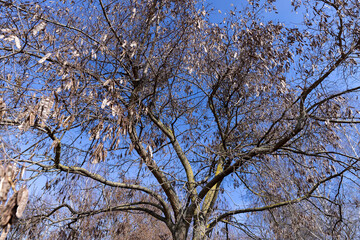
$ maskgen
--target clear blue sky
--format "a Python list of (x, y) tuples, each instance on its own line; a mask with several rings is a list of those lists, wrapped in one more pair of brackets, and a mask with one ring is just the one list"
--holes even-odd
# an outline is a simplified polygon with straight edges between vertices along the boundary
[[(302, 16), (303, 15), (295, 13), (292, 9), (294, 8), (291, 6), (291, 1), (289, 0), (279, 0), (275, 2), (275, 5), (278, 11), (278, 14), (274, 13), (275, 12), (270, 13), (266, 13), (267, 16), (266, 19), (270, 20), (270, 19), (276, 22), (278, 21), (286, 24), (291, 24), (300, 23), (302, 20)], [(207, 2), (214, 8), (215, 11), (219, 10), (223, 13), (221, 14), (223, 15), (227, 12), (233, 8), (232, 5), (236, 7), (240, 10), (241, 9), (248, 4), (247, 0), (204, 0)]]

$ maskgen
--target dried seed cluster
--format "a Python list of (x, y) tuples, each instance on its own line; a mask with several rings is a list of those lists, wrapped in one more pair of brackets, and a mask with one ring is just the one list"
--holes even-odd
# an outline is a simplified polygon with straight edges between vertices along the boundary
[[(17, 191), (15, 187), (16, 180), (19, 170), (12, 164), (8, 164), (5, 166), (0, 164), (0, 222), (0, 226), (3, 230), (1, 235), (0, 240), (5, 239), (11, 225), (19, 219), (22, 215), (26, 206), (28, 199), (28, 188), (24, 185)], [(12, 196), (8, 199), (10, 188), (12, 188), (13, 192)]]

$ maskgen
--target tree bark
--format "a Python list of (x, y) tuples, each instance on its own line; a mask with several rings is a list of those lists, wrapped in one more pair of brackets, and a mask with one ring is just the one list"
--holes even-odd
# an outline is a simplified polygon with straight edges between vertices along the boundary
[(187, 238), (189, 228), (189, 224), (185, 221), (180, 221), (172, 232), (173, 238), (173, 240), (186, 240)]
[(193, 239), (191, 240), (203, 240), (208, 239), (206, 235), (206, 224), (203, 218), (200, 218), (194, 221), (194, 223), (195, 225), (193, 231)]

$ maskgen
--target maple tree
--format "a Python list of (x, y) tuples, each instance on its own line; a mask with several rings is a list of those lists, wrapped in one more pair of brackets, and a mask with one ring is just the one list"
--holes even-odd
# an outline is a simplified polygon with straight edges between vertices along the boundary
[[(342, 1), (334, 0), (292, 1), (293, 10), (305, 15), (301, 27), (268, 20), (264, 16), (275, 11), (274, 1), (248, 1), (241, 10), (234, 8), (218, 24), (206, 2), (161, 0), (91, 1), (64, 1), (53, 2), (0, 1), (2, 9), (0, 17), (1, 101), (0, 123), (3, 134), (4, 148), (8, 148), (8, 159), (26, 167), (29, 181), (45, 182), (39, 202), (46, 201), (46, 194), (54, 197), (40, 212), (32, 212), (30, 205), (27, 216), (28, 222), (35, 219), (30, 215), (46, 216), (53, 232), (55, 226), (70, 226), (78, 221), (90, 221), (79, 229), (95, 235), (102, 229), (90, 228), (103, 216), (111, 217), (144, 214), (155, 219), (149, 223), (162, 222), (174, 239), (198, 239), (213, 238), (222, 229), (237, 228), (250, 238), (258, 237), (288, 239), (310, 236), (325, 239), (329, 237), (342, 238), (351, 234), (348, 226), (356, 224), (351, 213), (360, 200), (351, 192), (358, 187), (359, 154), (358, 141), (359, 107), (356, 101), (360, 87), (358, 82), (359, 26), (360, 3), (356, 0)], [(92, 208), (78, 201), (79, 193), (85, 203), (87, 198)], [(116, 198), (119, 193), (134, 197)]]

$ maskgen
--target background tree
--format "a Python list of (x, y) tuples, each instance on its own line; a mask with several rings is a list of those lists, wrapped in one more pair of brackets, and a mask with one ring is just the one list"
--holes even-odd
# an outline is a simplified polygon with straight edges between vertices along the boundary
[[(351, 210), (358, 202), (357, 196), (347, 197), (358, 185), (358, 106), (354, 100), (360, 87), (358, 82), (359, 26), (359, 4), (358, 0), (342, 1), (292, 1), (294, 8), (305, 15), (302, 28), (266, 20), (264, 13), (274, 11), (273, 1), (250, 1), (242, 10), (234, 9), (220, 23), (216, 23), (205, 3), (192, 1), (146, 0), (100, 1), (12, 2), (2, 1), (0, 46), (2, 107), (1, 122), (4, 131), (15, 131), (16, 135), (8, 139), (18, 146), (13, 158), (26, 165), (30, 175), (38, 184), (47, 181), (43, 190), (58, 195), (60, 207), (76, 202), (76, 209), (65, 212), (51, 202), (43, 214), (50, 220), (66, 213), (70, 216), (62, 222), (71, 228), (73, 217), (90, 214), (89, 221), (101, 223), (94, 215), (102, 216), (110, 208), (130, 214), (144, 213), (164, 223), (175, 239), (185, 239), (191, 234), (193, 239), (213, 238), (221, 228), (236, 227), (251, 238), (269, 237), (342, 238), (349, 233), (349, 225), (354, 223)], [(76, 192), (90, 202), (100, 196), (100, 203), (90, 211), (74, 199)], [(141, 197), (117, 199), (115, 188)], [(86, 180), (92, 180), (97, 192), (86, 188)], [(109, 222), (115, 213), (107, 214)]]

